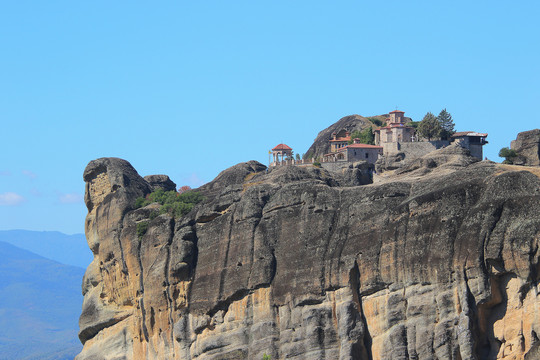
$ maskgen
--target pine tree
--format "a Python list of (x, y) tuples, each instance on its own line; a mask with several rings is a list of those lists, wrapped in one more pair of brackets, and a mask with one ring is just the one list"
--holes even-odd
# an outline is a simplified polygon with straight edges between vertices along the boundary
[(421, 137), (427, 138), (430, 142), (432, 138), (436, 138), (440, 136), (442, 131), (441, 125), (438, 119), (430, 112), (428, 112), (421, 121), (418, 126), (418, 132)]
[(440, 113), (437, 118), (440, 124), (442, 130), (440, 135), (442, 139), (448, 140), (455, 132), (454, 127), (455, 125), (453, 121), (452, 117), (450, 113), (446, 111), (445, 107)]

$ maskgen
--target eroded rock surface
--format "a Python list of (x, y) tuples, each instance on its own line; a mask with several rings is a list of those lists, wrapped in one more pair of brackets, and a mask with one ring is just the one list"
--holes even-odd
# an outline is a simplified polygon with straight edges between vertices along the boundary
[(518, 156), (512, 160), (514, 164), (521, 165), (540, 166), (540, 129), (536, 129), (528, 131), (522, 132), (518, 134), (516, 140), (511, 142), (511, 148), (517, 152)]
[[(540, 179), (531, 171), (514, 171), (490, 162), (466, 161), (468, 155), (450, 149), (412, 165), (401, 174), (370, 185), (344, 187), (331, 172), (311, 167), (282, 166), (267, 172), (264, 166), (254, 161), (234, 166), (220, 174), (216, 180), (199, 189), (207, 199), (179, 220), (165, 214), (152, 218), (156, 204), (133, 210), (135, 199), (148, 193), (152, 187), (125, 160), (104, 158), (92, 161), (85, 170), (87, 208), (86, 235), (95, 257), (83, 280), (84, 303), (80, 323), (80, 337), (85, 347), (77, 359), (262, 359), (265, 353), (275, 359), (512, 359), (535, 358), (539, 348), (540, 314), (538, 293), (540, 224)], [(137, 236), (137, 224), (144, 221), (150, 225), (143, 236)]]
[(148, 175), (150, 176), (145, 176), (144, 179), (150, 186), (152, 191), (154, 191), (158, 189), (162, 189), (165, 191), (172, 191), (176, 190), (176, 184), (166, 175)]

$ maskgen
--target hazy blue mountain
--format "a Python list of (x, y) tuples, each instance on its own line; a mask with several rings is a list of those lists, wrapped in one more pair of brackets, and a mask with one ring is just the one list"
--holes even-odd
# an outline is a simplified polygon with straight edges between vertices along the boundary
[(83, 268), (61, 264), (7, 243), (0, 240), (0, 360), (37, 359), (57, 360), (72, 359), (82, 348), (77, 336), (78, 328), (78, 319), (82, 305), (81, 282), (84, 272)]
[(46, 231), (10, 230), (0, 231), (0, 240), (30, 251), (34, 253), (59, 262), (65, 264), (86, 268), (93, 259), (92, 254), (88, 247), (84, 234), (67, 235), (60, 232), (52, 231)]

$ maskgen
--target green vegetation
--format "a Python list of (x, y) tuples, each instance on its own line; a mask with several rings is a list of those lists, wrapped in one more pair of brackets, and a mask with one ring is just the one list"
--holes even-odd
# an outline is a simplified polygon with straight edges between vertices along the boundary
[(265, 352), (263, 355), (263, 360), (271, 360), (271, 358), (269, 354), (268, 356)]
[(517, 152), (514, 150), (507, 147), (503, 147), (499, 152), (498, 156), (500, 157), (504, 157), (506, 159), (502, 162), (505, 164), (513, 164), (514, 159), (517, 157)]
[(162, 189), (158, 189), (153, 192), (144, 198), (141, 197), (136, 200), (135, 208), (143, 207), (156, 202), (160, 204), (159, 214), (168, 213), (176, 217), (180, 217), (188, 213), (194, 206), (196, 204), (200, 202), (204, 199), (200, 193), (195, 191), (187, 191), (180, 193), (173, 191), (165, 191)]
[(372, 117), (368, 117), (368, 120), (378, 127), (383, 126), (383, 121), (377, 118)]
[(441, 127), (441, 131), (440, 135), (441, 139), (448, 140), (449, 140), (451, 136), (455, 133), (454, 126), (455, 126), (452, 117), (450, 113), (446, 111), (445, 107), (440, 113), (437, 118)]
[(142, 238), (146, 233), (148, 229), (148, 225), (149, 225), (148, 221), (144, 221), (137, 223), (136, 230), (138, 238)]
[(420, 135), (430, 141), (435, 138), (439, 138), (442, 130), (441, 125), (436, 117), (429, 111), (424, 117), (418, 126), (417, 130)]
[(418, 133), (421, 137), (426, 138), (429, 142), (433, 139), (438, 139), (449, 140), (451, 136), (455, 133), (454, 126), (455, 126), (452, 117), (450, 113), (443, 109), (436, 118), (431, 112), (428, 112), (420, 122), (413, 122), (409, 123), (409, 125), (416, 128)]
[(159, 214), (159, 211), (152, 211), (149, 216), (150, 220), (152, 220), (156, 218)]
[(411, 122), (407, 123), (407, 125), (413, 127), (414, 129), (418, 129), (418, 127), (420, 123), (419, 121), (409, 121)]
[(354, 139), (356, 138), (360, 138), (361, 132), (362, 131), (356, 130), (355, 130), (351, 133), (350, 138), (350, 139), (348, 143), (351, 144), (352, 144)]
[(317, 161), (316, 159), (313, 163), (313, 166), (317, 167), (321, 167), (322, 166), (318, 158)]
[(369, 144), (374, 145), (374, 134), (371, 126), (370, 126), (365, 129), (361, 131), (355, 130), (351, 135), (351, 139), (348, 144), (352, 144), (355, 138), (358, 138), (362, 144)]

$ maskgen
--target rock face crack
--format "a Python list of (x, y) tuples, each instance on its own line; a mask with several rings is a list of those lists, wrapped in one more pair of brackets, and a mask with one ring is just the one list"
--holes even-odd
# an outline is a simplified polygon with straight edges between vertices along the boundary
[(139, 288), (140, 290), (138, 302), (140, 308), (141, 320), (141, 326), (145, 341), (148, 342), (149, 340), (149, 335), (148, 330), (146, 324), (146, 310), (144, 304), (144, 269), (142, 261), (141, 256), (140, 257), (141, 251), (142, 239), (139, 239), (137, 246), (137, 258), (139, 266), (140, 271), (139, 280)]
[[(174, 234), (172, 231), (169, 236), (169, 239), (165, 247), (166, 249), (166, 258), (164, 275), (165, 277), (165, 293), (167, 302), (168, 318), (169, 328), (172, 329), (174, 325), (174, 321), (173, 317), (175, 308), (171, 292), (171, 280), (169, 276), (170, 271), (171, 245), (173, 238)], [(170, 330), (170, 338), (171, 344), (174, 344), (174, 332)], [(175, 349), (173, 345), (172, 350), (173, 359), (175, 356)], [(171, 229), (175, 228), (174, 220)]]
[(223, 261), (224, 261), (222, 270), (220, 275), (219, 288), (219, 298), (222, 298), (224, 289), (225, 279), (227, 275), (228, 268), (229, 252), (231, 243), (231, 239), (234, 219), (233, 215), (231, 215), (229, 224), (228, 225), (228, 235), (226, 241), (226, 248)]
[(373, 360), (373, 356), (371, 351), (372, 347), (372, 340), (362, 306), (362, 298), (360, 294), (360, 277), (358, 265), (355, 259), (353, 268), (349, 271), (349, 285), (351, 289), (354, 303), (360, 316), (360, 321), (357, 326), (361, 327), (363, 331), (360, 341), (353, 345), (353, 359), (364, 360), (362, 359)]

